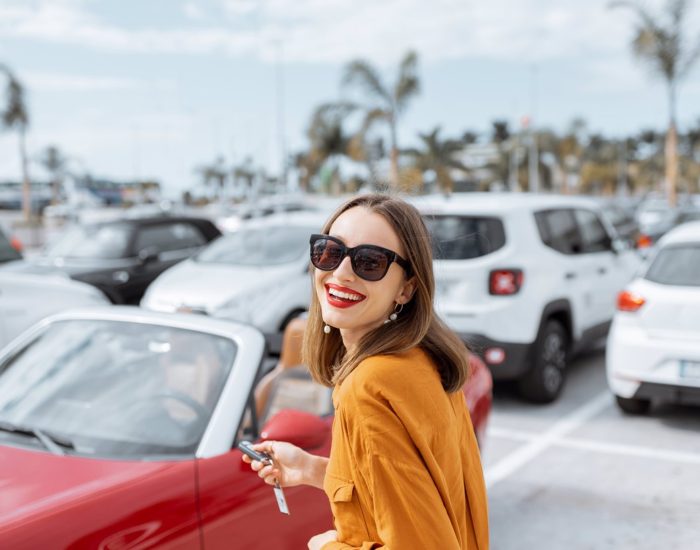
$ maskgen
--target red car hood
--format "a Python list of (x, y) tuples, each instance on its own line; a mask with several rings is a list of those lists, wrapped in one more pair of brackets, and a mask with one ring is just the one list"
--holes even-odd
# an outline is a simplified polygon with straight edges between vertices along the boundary
[(4, 446), (0, 446), (0, 525), (6, 525), (13, 520), (28, 517), (45, 512), (54, 507), (64, 507), (94, 498), (98, 494), (110, 491), (117, 487), (152, 475), (157, 472), (171, 467), (173, 463), (132, 462), (53, 455), (47, 452), (35, 451)]

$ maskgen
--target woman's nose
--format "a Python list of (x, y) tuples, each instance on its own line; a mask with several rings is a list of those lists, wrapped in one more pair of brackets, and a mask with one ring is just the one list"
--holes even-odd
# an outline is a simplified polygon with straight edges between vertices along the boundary
[(341, 262), (335, 270), (334, 275), (338, 278), (347, 280), (354, 279), (354, 272), (352, 268), (351, 259), (348, 255)]

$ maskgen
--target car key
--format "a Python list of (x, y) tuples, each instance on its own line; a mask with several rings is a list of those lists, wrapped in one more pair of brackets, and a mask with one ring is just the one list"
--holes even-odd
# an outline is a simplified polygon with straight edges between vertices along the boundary
[[(265, 464), (272, 465), (273, 461), (272, 457), (267, 453), (256, 450), (252, 448), (252, 443), (248, 441), (242, 441), (238, 444), (238, 448), (244, 453), (252, 459), (262, 462)], [(273, 489), (278, 507), (281, 513), (289, 515), (290, 513), (283, 490), (276, 478), (275, 481), (275, 485)]]

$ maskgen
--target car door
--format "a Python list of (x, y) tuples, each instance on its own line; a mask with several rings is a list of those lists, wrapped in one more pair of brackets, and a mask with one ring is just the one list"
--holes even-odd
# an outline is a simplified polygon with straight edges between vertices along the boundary
[(201, 246), (205, 245), (207, 241), (197, 227), (187, 221), (171, 220), (163, 220), (162, 222), (140, 226), (136, 232), (133, 243), (134, 255), (141, 260), (134, 268), (130, 276), (129, 284), (125, 287), (124, 292), (127, 303), (138, 303), (148, 285), (165, 270), (195, 253)]
[(627, 271), (622, 256), (613, 250), (612, 238), (595, 211), (579, 208), (574, 213), (581, 236), (582, 246), (582, 255), (587, 259), (590, 275), (590, 285), (591, 313), (589, 327), (601, 326), (611, 321), (615, 311), (616, 297), (626, 282), (624, 275)]
[(591, 280), (593, 271), (593, 267), (589, 257), (582, 253), (582, 245), (580, 232), (572, 209), (568, 208), (555, 208), (537, 212), (535, 216), (540, 234), (544, 244), (558, 253), (551, 261), (549, 268), (555, 272), (559, 279), (555, 295), (562, 299), (567, 300), (570, 305), (575, 340), (581, 337), (581, 332), (587, 329), (593, 321), (593, 309), (592, 296), (593, 288)]
[[(202, 528), (204, 547), (208, 550), (221, 550), (233, 548), (269, 548), (293, 550), (306, 547), (307, 541), (314, 535), (333, 528), (329, 504), (325, 493), (319, 489), (303, 486), (283, 489), (290, 514), (286, 516), (279, 511), (272, 486), (264, 484), (248, 464), (242, 462), (242, 453), (236, 449), (220, 456), (198, 460), (198, 473)], [(330, 449), (332, 417), (318, 415), (319, 410), (310, 410), (310, 403), (316, 403), (326, 410), (333, 405), (323, 397), (325, 389), (309, 379), (306, 369), (289, 369), (273, 382), (263, 415), (272, 417), (260, 431), (266, 439), (289, 441), (314, 454), (328, 456)], [(250, 434), (245, 439), (258, 439)]]

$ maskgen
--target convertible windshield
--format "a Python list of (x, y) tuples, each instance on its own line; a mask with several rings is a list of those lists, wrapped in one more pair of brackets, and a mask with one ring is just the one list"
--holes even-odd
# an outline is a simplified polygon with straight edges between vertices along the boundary
[[(111, 321), (80, 321), (60, 321), (51, 325), (19, 353), (0, 366), (0, 422), (45, 431), (71, 441), (77, 453), (102, 456), (135, 457), (190, 454), (195, 451), (206, 427), (236, 355), (236, 346), (231, 340), (214, 335), (157, 325)], [(2, 433), (3, 438), (15, 436)]]
[(68, 229), (56, 243), (48, 250), (47, 255), (53, 257), (108, 259), (126, 258), (131, 234), (131, 229), (127, 224), (111, 223), (106, 225), (88, 226), (75, 226)]
[(252, 229), (242, 229), (224, 238), (219, 239), (200, 253), (196, 258), (197, 262), (206, 263), (253, 266), (268, 266), (274, 264), (282, 264), (298, 260), (307, 252), (309, 235), (315, 230), (311, 227), (299, 227), (280, 226)]

